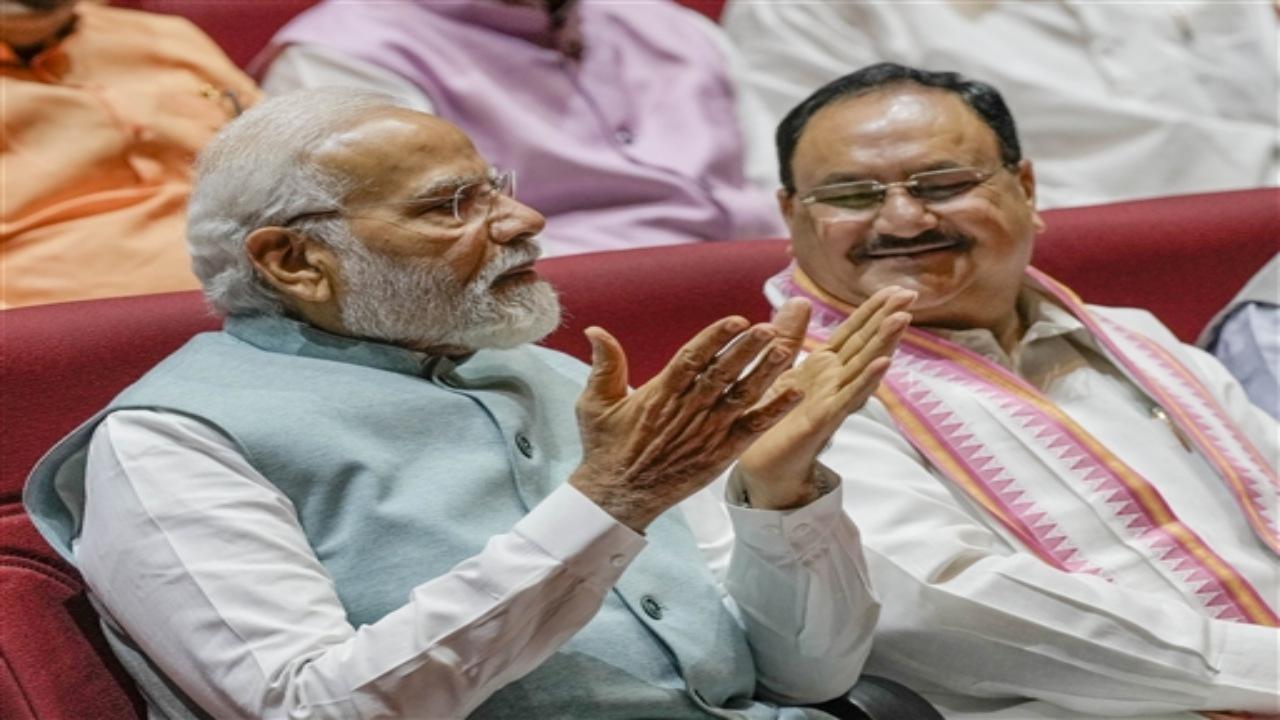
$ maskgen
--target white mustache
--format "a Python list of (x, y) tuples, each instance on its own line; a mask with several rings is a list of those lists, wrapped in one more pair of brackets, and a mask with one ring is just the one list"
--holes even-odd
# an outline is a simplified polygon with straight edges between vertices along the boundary
[(493, 260), (483, 273), (483, 283), (488, 284), (504, 274), (520, 266), (535, 262), (542, 254), (541, 246), (531, 241), (522, 244), (519, 248), (509, 250)]

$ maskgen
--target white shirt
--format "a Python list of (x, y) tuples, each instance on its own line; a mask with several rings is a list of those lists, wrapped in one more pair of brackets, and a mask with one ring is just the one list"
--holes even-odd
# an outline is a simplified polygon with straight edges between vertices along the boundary
[[(414, 707), (414, 718), (461, 718), (504, 685), (535, 668), (589, 620), (646, 541), (566, 484), (555, 491), (506, 533), (491, 538), (484, 550), (447, 573), (415, 588), (403, 607), (367, 626), (352, 628), (327, 574), (310, 547), (289, 499), (248, 464), (226, 437), (196, 420), (170, 413), (130, 410), (110, 414), (96, 431), (89, 449), (83, 530), (72, 546), (77, 564), (108, 621), (120, 626), (160, 670), (215, 718), (351, 718), (389, 707)], [(686, 501), (688, 518), (713, 569), (731, 588), (730, 608), (741, 608), (763, 691), (776, 701), (812, 692), (838, 694), (852, 686), (867, 654), (878, 606), (868, 584), (856, 529), (842, 512), (839, 489), (805, 507), (785, 513), (726, 506), (705, 492)], [(743, 581), (765, 575), (769, 583)]]
[[(1105, 569), (1114, 583), (1093, 575), (1063, 573), (1040, 561), (931, 467), (895, 428), (884, 405), (875, 399), (842, 426), (821, 461), (844, 476), (846, 510), (862, 530), (869, 565), (884, 606), (868, 671), (900, 679), (923, 691), (951, 718), (1090, 718), (1113, 715), (1190, 718), (1193, 708), (1280, 712), (1280, 633), (1276, 629), (1211, 619), (1202, 614), (1140, 554), (1120, 542), (1093, 505), (1057, 478), (1029, 472), (1016, 475), (1041, 509), (1051, 514), (1092, 563)], [(1226, 486), (1200, 456), (1189, 452), (1165, 421), (1151, 413), (1152, 404), (1103, 357), (1080, 322), (1056, 306), (1024, 296), (1025, 317), (1035, 318), (1011, 358), (985, 329), (938, 333), (1016, 371), (1159, 490), (1176, 515), (1243, 574), (1275, 609), (1280, 609), (1280, 561), (1256, 539)], [(1273, 465), (1277, 456), (1277, 423), (1247, 400), (1236, 381), (1206, 353), (1185, 345), (1180, 358), (1206, 380), (1209, 389)], [(1144, 311), (1095, 309), (1132, 328), (1155, 335), (1159, 324)], [(1000, 421), (994, 417), (964, 417), (971, 427)], [(1004, 454), (1001, 461), (1016, 474), (1017, 468)]]
[(752, 82), (776, 122), (824, 83), (875, 62), (889, 61), (936, 71), (955, 71), (993, 85), (1002, 93), (1017, 123), (1024, 155), (1036, 161), (1039, 207), (1086, 205), (1145, 197), (1275, 185), (1279, 176), (1277, 18), (1272, 3), (1263, 0), (1163, 2), (936, 0), (929, 2), (730, 0), (722, 19), (748, 65)]

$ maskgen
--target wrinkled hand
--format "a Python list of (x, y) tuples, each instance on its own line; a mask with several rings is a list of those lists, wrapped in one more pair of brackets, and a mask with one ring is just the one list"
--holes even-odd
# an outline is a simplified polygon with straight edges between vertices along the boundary
[(743, 455), (739, 463), (739, 476), (752, 506), (769, 509), (787, 509), (804, 505), (820, 496), (826, 489), (814, 485), (814, 466), (818, 456), (832, 435), (848, 415), (860, 409), (877, 387), (889, 365), (891, 356), (911, 320), (908, 310), (917, 293), (894, 286), (881, 289), (859, 307), (837, 328), (828, 342), (779, 379), (773, 392), (801, 390), (804, 397), (797, 407), (754, 443)]
[[(624, 524), (640, 532), (658, 515), (711, 482), (752, 442), (795, 406), (802, 394), (796, 387), (764, 396), (776, 379), (790, 367), (798, 346), (791, 337), (779, 338), (779, 329), (770, 322), (749, 327), (745, 319), (731, 316), (710, 325), (684, 346), (658, 375), (633, 392), (628, 389), (626, 355), (617, 340), (597, 326), (585, 331), (593, 349), (592, 370), (576, 408), (583, 447), (583, 460), (568, 482)], [(808, 303), (798, 302), (788, 313), (808, 315)]]

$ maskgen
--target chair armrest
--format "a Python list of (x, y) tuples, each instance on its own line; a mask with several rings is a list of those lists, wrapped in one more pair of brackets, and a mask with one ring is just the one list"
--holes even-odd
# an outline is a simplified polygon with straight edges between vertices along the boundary
[(841, 720), (944, 720), (943, 716), (922, 696), (902, 684), (877, 676), (863, 675), (851, 691), (844, 697), (812, 706)]

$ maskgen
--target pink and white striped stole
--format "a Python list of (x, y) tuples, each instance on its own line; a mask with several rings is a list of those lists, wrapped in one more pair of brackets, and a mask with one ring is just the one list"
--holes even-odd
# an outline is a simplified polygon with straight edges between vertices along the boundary
[[(900, 431), (929, 462), (1032, 552), (1051, 565), (1066, 572), (1106, 573), (1090, 563), (992, 448), (1000, 445), (980, 436), (985, 432), (1014, 433), (1017, 441), (1057, 460), (1060, 471), (1106, 498), (1102, 506), (1112, 509), (1113, 524), (1131, 534), (1136, 546), (1144, 547), (1171, 580), (1183, 584), (1212, 617), (1271, 626), (1280, 625), (1280, 618), (1245, 577), (1175, 516), (1158, 490), (1024, 380), (999, 365), (963, 347), (913, 327), (906, 334), (877, 395), (889, 411)], [(1226, 482), (1252, 528), (1266, 546), (1280, 555), (1280, 538), (1268, 505), (1274, 509), (1280, 487), (1275, 474), (1199, 380), (1169, 352), (1151, 340), (1093, 314), (1062, 285), (1031, 268), (1028, 279), (1058, 301), (1092, 332), (1114, 363), (1167, 412), (1171, 420)], [(773, 294), (807, 297), (814, 306), (807, 347), (820, 346), (853, 308), (821, 290), (794, 265), (768, 281)], [(944, 399), (958, 387), (1007, 419), (1002, 429), (974, 431)]]

